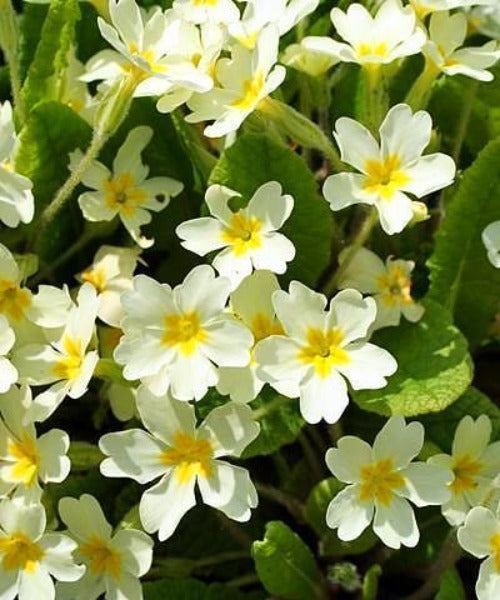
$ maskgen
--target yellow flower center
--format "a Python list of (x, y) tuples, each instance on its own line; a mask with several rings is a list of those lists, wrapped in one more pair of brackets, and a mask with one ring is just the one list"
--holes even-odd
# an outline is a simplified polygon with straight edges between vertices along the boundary
[(280, 323), (276, 319), (272, 319), (267, 315), (263, 313), (256, 313), (253, 318), (251, 324), (251, 329), (256, 343), (272, 335), (282, 335), (284, 331)]
[(358, 45), (356, 49), (359, 58), (364, 58), (368, 56), (374, 56), (383, 58), (387, 56), (388, 52), (388, 48), (386, 42), (381, 42), (379, 43), (362, 43)]
[(21, 320), (24, 314), (24, 311), (31, 305), (31, 296), (29, 291), (20, 287), (17, 283), (11, 280), (0, 280), (0, 313), (4, 314), (17, 321)]
[(249, 251), (257, 249), (261, 246), (262, 242), (260, 232), (263, 224), (254, 216), (247, 217), (240, 212), (233, 214), (231, 221), (231, 226), (224, 229), (221, 235), (223, 241), (231, 246), (235, 255), (240, 257), (245, 255)]
[(174, 440), (173, 447), (162, 452), (160, 459), (164, 465), (176, 467), (174, 473), (177, 480), (180, 484), (186, 484), (196, 475), (207, 478), (211, 476), (213, 468), (212, 461), (214, 453), (212, 445), (209, 440), (199, 439), (183, 432), (177, 432), (174, 436)]
[(476, 475), (482, 470), (482, 463), (474, 459), (468, 454), (463, 454), (454, 458), (452, 466), (452, 470), (454, 475), (454, 479), (450, 485), (453, 495), (459, 495), (465, 491), (473, 489), (477, 487)]
[(22, 570), (30, 574), (34, 573), (38, 566), (39, 561), (44, 557), (44, 551), (40, 546), (31, 540), (22, 532), (17, 532), (0, 539), (0, 555), (3, 555), (2, 562), (3, 569), (7, 571), (14, 570)]
[(130, 43), (128, 47), (130, 53), (134, 56), (142, 58), (148, 65), (149, 69), (152, 73), (163, 73), (167, 70), (166, 66), (158, 64), (156, 61), (156, 58), (152, 50), (140, 50), (135, 43)]
[(218, 4), (219, 0), (192, 0), (193, 4), (196, 6), (215, 6)]
[(128, 216), (132, 216), (135, 212), (137, 207), (141, 205), (146, 198), (146, 193), (139, 188), (135, 187), (135, 181), (133, 175), (129, 172), (125, 172), (117, 177), (103, 182), (103, 186), (105, 193), (105, 202), (111, 208), (123, 213)]
[(258, 36), (260, 30), (256, 30), (245, 35), (236, 36), (237, 41), (243, 46), (249, 50), (253, 50), (255, 46)]
[(495, 567), (497, 572), (500, 572), (500, 532), (493, 535), (490, 539), (490, 546), (492, 550), (492, 555), (494, 559)]
[(113, 548), (105, 541), (94, 534), (90, 536), (87, 542), (79, 546), (79, 551), (89, 562), (89, 568), (93, 576), (109, 575), (115, 579), (119, 579), (121, 572), (121, 567), (122, 559), (121, 555), (117, 550)]
[(326, 332), (319, 329), (310, 327), (306, 333), (307, 345), (301, 348), (298, 354), (298, 358), (303, 362), (314, 366), (315, 373), (322, 378), (327, 378), (335, 367), (348, 364), (350, 360), (349, 354), (341, 346), (344, 336), (341, 330), (337, 328), (332, 329)]
[(81, 343), (79, 338), (74, 339), (67, 335), (65, 335), (63, 339), (62, 344), (65, 355), (52, 368), (54, 374), (61, 379), (72, 380), (76, 378), (79, 374), (83, 360), (83, 354), (81, 350)]
[(91, 283), (96, 289), (100, 294), (104, 291), (106, 287), (107, 279), (105, 269), (102, 267), (97, 267), (99, 268), (89, 269), (83, 272), (81, 276), (82, 281)]
[(391, 200), (397, 192), (409, 182), (410, 178), (405, 171), (400, 169), (401, 163), (400, 157), (396, 155), (390, 155), (383, 160), (369, 159), (365, 161), (365, 169), (367, 176), (362, 188), (370, 193), (379, 195), (386, 200)]
[(20, 440), (9, 440), (7, 450), (9, 459), (13, 460), (14, 464), (11, 469), (9, 475), (15, 482), (19, 482), (29, 486), (33, 485), (36, 481), (40, 462), (40, 458), (35, 440), (25, 433)]
[(234, 101), (231, 105), (234, 108), (244, 111), (252, 109), (258, 102), (265, 84), (264, 74), (262, 72), (258, 72), (253, 79), (243, 81), (243, 91), (244, 93), (242, 97)]
[(394, 462), (390, 459), (385, 459), (366, 465), (361, 468), (361, 480), (360, 499), (364, 501), (369, 500), (375, 500), (385, 506), (390, 506), (395, 490), (403, 487), (405, 483), (403, 478), (394, 467)]
[(187, 356), (194, 353), (199, 343), (205, 342), (208, 338), (207, 332), (202, 328), (199, 315), (196, 311), (180, 315), (169, 315), (165, 317), (165, 332), (161, 341), (166, 345), (171, 346), (177, 345), (181, 353)]
[(400, 304), (410, 304), (414, 301), (411, 296), (411, 279), (399, 265), (395, 265), (390, 267), (387, 273), (378, 277), (376, 281), (378, 287), (381, 293), (382, 301), (388, 306), (394, 306)]

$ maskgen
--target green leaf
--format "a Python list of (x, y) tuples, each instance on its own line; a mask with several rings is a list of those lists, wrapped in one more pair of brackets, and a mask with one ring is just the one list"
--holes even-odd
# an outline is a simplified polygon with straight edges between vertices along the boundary
[(78, 0), (52, 0), (42, 28), (40, 37), (33, 60), (30, 64), (22, 92), (24, 102), (28, 110), (32, 109), (40, 100), (57, 98), (59, 79), (67, 65), (67, 55), (75, 37), (75, 26), (80, 16)]
[(373, 342), (389, 351), (396, 358), (398, 365), (398, 371), (388, 379), (388, 384), (385, 388), (374, 390), (352, 391), (352, 398), (363, 409), (385, 415), (399, 414), (405, 416), (413, 416), (442, 410), (457, 400), (470, 384), (472, 377), (472, 368), (466, 340), (452, 322), (450, 313), (434, 301), (426, 300), (423, 303), (426, 309), (424, 316), (418, 323), (403, 322), (397, 327), (384, 328), (374, 335)]
[(254, 541), (252, 548), (252, 552), (255, 562), (257, 573), (264, 586), (269, 593), (277, 595), (287, 600), (309, 600), (324, 598), (324, 581), (312, 553), (299, 536), (280, 520), (267, 523), (264, 541)]
[(429, 260), (431, 285), (428, 296), (446, 307), (453, 313), (457, 325), (464, 333), (472, 345), (476, 345), (487, 336), (488, 328), (500, 305), (500, 270), (494, 268), (488, 260), (485, 248), (481, 239), (481, 233), (488, 224), (500, 218), (500, 138), (489, 144), (479, 155), (471, 167), (465, 172), (457, 192), (447, 207), (446, 217), (436, 236), (435, 250)]
[(84, 471), (96, 466), (104, 459), (104, 456), (97, 446), (87, 442), (73, 441), (70, 445), (68, 456), (71, 461), (71, 468), (72, 472), (79, 471)]
[(256, 600), (263, 597), (254, 593), (247, 594), (220, 584), (212, 584), (208, 585), (194, 579), (180, 580), (164, 579), (160, 581), (143, 583), (144, 600)]
[[(16, 159), (16, 170), (32, 180), (36, 201), (34, 221), (24, 229), (29, 234), (33, 234), (37, 226), (37, 218), (41, 212), (50, 202), (59, 188), (65, 181), (69, 175), (68, 167), (69, 153), (79, 147), (84, 149), (90, 141), (91, 129), (89, 125), (69, 108), (61, 103), (51, 101), (40, 104), (34, 108), (20, 134), (19, 149)], [(40, 237), (36, 250), (44, 260), (49, 261), (55, 257), (78, 237), (83, 222), (78, 205), (69, 202), (55, 220), (46, 229), (44, 235)]]
[(281, 447), (296, 440), (304, 424), (303, 420), (300, 414), (297, 401), (279, 395), (267, 386), (251, 404), (252, 409), (259, 415), (257, 419), (261, 428), (259, 435), (244, 451), (242, 457), (247, 458), (255, 456), (272, 454)]
[(455, 568), (449, 568), (442, 575), (438, 591), (435, 597), (435, 600), (466, 600), (466, 595), (460, 576)]
[(34, 57), (41, 34), (43, 26), (48, 10), (48, 5), (41, 4), (25, 3), (23, 6), (23, 11), (20, 17), (20, 37), (19, 50), (20, 74), (23, 79)]
[(484, 413), (491, 419), (492, 425), (492, 431), (491, 440), (494, 441), (500, 438), (500, 409), (486, 396), (478, 390), (471, 387), (454, 403), (445, 410), (436, 414), (430, 415), (426, 415), (420, 419), (426, 430), (426, 438), (436, 444), (444, 451), (450, 451), (456, 428), (459, 422), (465, 415), (470, 415), (475, 419)]
[(378, 539), (370, 528), (365, 530), (357, 539), (350, 542), (346, 542), (339, 539), (336, 532), (328, 527), (326, 523), (326, 514), (328, 506), (331, 500), (346, 486), (334, 477), (331, 477), (322, 481), (315, 486), (307, 499), (305, 516), (308, 522), (320, 538), (320, 554), (323, 556), (342, 556), (363, 554), (378, 543)]
[(294, 244), (296, 249), (296, 257), (287, 270), (286, 280), (297, 279), (308, 285), (314, 285), (330, 260), (330, 249), (333, 231), (332, 216), (327, 204), (319, 195), (314, 177), (300, 157), (286, 147), (278, 145), (264, 135), (249, 134), (241, 136), (232, 146), (223, 153), (210, 177), (210, 183), (222, 184), (242, 194), (244, 200), (248, 202), (255, 191), (263, 184), (270, 181), (277, 181), (282, 185), (284, 193), (292, 195), (295, 202), (292, 214), (281, 230)]

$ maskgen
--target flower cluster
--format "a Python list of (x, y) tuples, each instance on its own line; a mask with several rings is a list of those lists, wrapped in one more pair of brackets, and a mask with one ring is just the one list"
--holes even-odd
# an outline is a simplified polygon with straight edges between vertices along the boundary
[[(78, 139), (64, 157), (69, 177), (48, 205), (43, 199), (46, 182), (37, 169), (38, 154), (17, 150), (31, 135), (25, 113), (36, 69), (31, 69), (22, 90), (11, 73), (15, 112), (8, 100), (0, 105), (0, 218), (19, 255), (0, 242), (0, 600), (39, 600), (143, 599), (141, 580), (153, 565), (154, 535), (161, 543), (175, 536), (185, 515), (199, 503), (215, 509), (221, 521), (248, 522), (258, 505), (260, 489), (293, 512), (287, 495), (258, 485), (241, 461), (258, 454), (272, 425), (264, 420), (277, 407), (290, 411), (324, 453), (324, 432), (334, 441), (324, 458), (339, 490), (329, 502), (323, 521), (344, 543), (355, 540), (369, 527), (388, 548), (415, 547), (421, 538), (415, 509), (432, 506), (464, 550), (484, 560), (475, 589), (480, 600), (493, 600), (500, 595), (499, 442), (493, 439), (492, 420), (485, 414), (459, 415), (451, 447), (424, 446), (424, 425), (412, 418), (418, 411), (388, 402), (374, 410), (388, 417), (371, 446), (363, 437), (339, 434), (351, 399), (383, 390), (398, 377), (402, 388), (415, 376), (400, 367), (396, 344), (389, 346), (391, 331), (429, 331), (422, 284), (424, 243), (411, 261), (396, 235), (437, 213), (444, 217), (443, 191), (454, 183), (464, 133), (449, 154), (439, 151), (441, 141), (427, 107), (435, 80), (460, 75), (484, 82), (493, 80), (492, 69), (500, 57), (499, 41), (468, 42), (468, 25), (489, 11), (489, 0), (382, 0), (373, 13), (357, 2), (330, 12), (335, 37), (306, 35), (305, 24), (318, 8), (320, 0), (174, 0), (170, 8), (143, 8), (134, 0), (93, 1), (104, 48), (81, 64), (76, 45), (54, 59), (53, 90), (84, 131), (93, 130), (88, 147)], [(312, 198), (313, 176), (304, 187), (277, 175), (279, 164), (250, 184), (213, 167), (217, 151), (229, 156), (240, 129), (251, 137), (264, 128), (278, 148), (314, 169), (324, 197)], [(311, 92), (333, 67), (348, 63), (358, 64), (363, 110), (336, 119), (333, 136), (274, 96), (288, 73), (282, 64), (308, 74), (289, 82), (302, 105), (324, 125), (330, 87), (311, 109)], [(101, 478), (128, 480), (138, 508), (132, 526), (112, 513), (104, 501), (80, 490), (51, 495), (51, 489), (71, 477), (78, 445), (89, 421), (85, 401), (97, 398), (90, 464)], [(127, 123), (131, 102), (140, 97), (155, 98), (157, 123), (170, 123), (193, 161), (192, 184), (153, 164), (161, 133), (155, 123)], [(316, 242), (301, 217), (320, 206), (328, 215), (338, 213), (332, 260), (319, 280), (299, 265), (301, 249)], [(500, 220), (494, 220), (470, 243), (480, 246), (476, 261), (488, 272), (500, 267)], [(83, 231), (81, 239), (54, 258), (49, 242), (61, 209)], [(390, 84), (409, 58), (420, 54), (422, 68), (402, 98), (390, 105)], [(170, 278), (170, 263), (152, 253), (164, 243), (188, 265)], [(0, 26), (0, 45), (9, 61), (12, 53)], [(94, 261), (75, 259), (91, 243)], [(454, 353), (454, 342), (428, 359)], [(79, 422), (63, 430), (66, 415)], [(310, 455), (308, 435), (303, 436), (304, 453)], [(298, 39), (287, 46), (295, 27)]]

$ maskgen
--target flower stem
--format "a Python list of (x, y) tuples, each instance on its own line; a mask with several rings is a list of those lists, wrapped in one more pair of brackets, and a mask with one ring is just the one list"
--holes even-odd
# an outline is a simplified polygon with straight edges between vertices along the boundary
[(323, 292), (328, 296), (332, 294), (337, 288), (338, 284), (349, 265), (360, 248), (365, 244), (378, 220), (378, 214), (375, 208), (371, 207), (370, 211), (358, 230), (342, 263), (327, 281), (323, 287)]
[(327, 135), (322, 131), (318, 125), (296, 110), (292, 107), (278, 100), (268, 97), (259, 104), (258, 111), (264, 114), (272, 120), (279, 128), (282, 131), (295, 141), (304, 147), (318, 150), (324, 153), (331, 164), (334, 171), (339, 172), (345, 170), (337, 151)]
[(426, 108), (431, 95), (433, 83), (440, 73), (440, 71), (436, 65), (430, 60), (426, 60), (424, 69), (412, 86), (405, 99), (405, 103), (411, 107), (413, 111), (424, 109)]
[(461, 555), (461, 549), (458, 543), (455, 529), (451, 529), (443, 544), (439, 555), (436, 560), (430, 568), (424, 583), (418, 590), (403, 600), (425, 600), (431, 597), (438, 588), (443, 573), (457, 562)]
[(139, 70), (132, 70), (129, 74), (116, 82), (103, 97), (96, 112), (92, 139), (85, 153), (68, 178), (56, 194), (53, 200), (45, 209), (40, 218), (36, 235), (35, 244), (48, 225), (56, 216), (71, 196), (74, 190), (81, 181), (85, 173), (99, 154), (108, 139), (116, 132), (127, 116), (132, 100), (135, 89), (143, 76)]
[(453, 147), (451, 155), (455, 162), (458, 162), (463, 144), (466, 134), (472, 112), (474, 101), (475, 100), (479, 84), (477, 80), (470, 81), (463, 99), (462, 109), (459, 117), (458, 124)]
[(385, 87), (385, 80), (381, 65), (369, 65), (363, 69), (364, 78), (365, 100), (365, 119), (366, 124), (372, 133), (376, 134), (388, 109), (388, 102), (387, 91)]

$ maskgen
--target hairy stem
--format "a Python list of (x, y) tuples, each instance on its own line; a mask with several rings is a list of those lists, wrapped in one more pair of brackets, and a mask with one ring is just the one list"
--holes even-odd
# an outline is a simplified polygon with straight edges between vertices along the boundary
[(323, 292), (328, 296), (332, 294), (337, 288), (339, 282), (358, 251), (367, 241), (374, 227), (378, 221), (378, 215), (376, 209), (372, 207), (366, 218), (363, 222), (350, 245), (349, 249), (342, 263), (324, 285)]
[(457, 562), (461, 555), (461, 549), (458, 543), (455, 529), (452, 529), (444, 542), (439, 555), (429, 570), (424, 584), (415, 592), (404, 599), (407, 600), (425, 600), (432, 597), (433, 593), (438, 589), (441, 578), (445, 571), (451, 567)]

